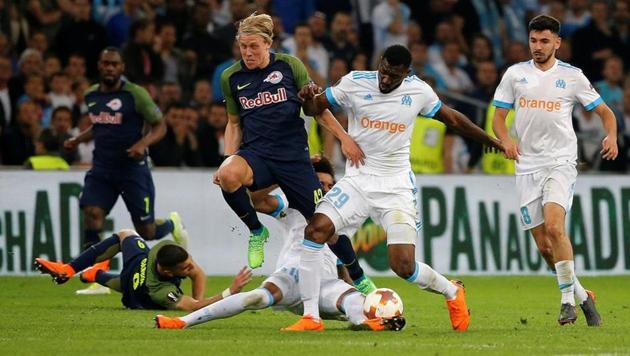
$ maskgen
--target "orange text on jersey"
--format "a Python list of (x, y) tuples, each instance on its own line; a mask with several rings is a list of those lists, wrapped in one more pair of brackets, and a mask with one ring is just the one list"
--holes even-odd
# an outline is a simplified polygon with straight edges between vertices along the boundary
[(389, 133), (393, 134), (397, 133), (401, 133), (405, 131), (407, 127), (407, 125), (399, 123), (392, 122), (380, 120), (372, 120), (367, 117), (363, 117), (361, 120), (361, 126), (365, 128), (369, 128), (388, 131)]
[(519, 107), (524, 108), (537, 109), (541, 109), (545, 110), (549, 112), (560, 111), (561, 107), (561, 102), (557, 101), (549, 101), (538, 99), (529, 99), (523, 96), (521, 96), (518, 101)]

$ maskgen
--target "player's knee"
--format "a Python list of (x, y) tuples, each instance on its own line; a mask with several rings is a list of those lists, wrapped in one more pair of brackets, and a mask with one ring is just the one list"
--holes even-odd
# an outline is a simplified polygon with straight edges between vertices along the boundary
[(390, 259), (390, 266), (393, 271), (400, 277), (404, 279), (408, 279), (410, 277), (414, 274), (416, 268), (416, 264), (414, 259), (410, 258), (406, 258), (402, 257), (403, 258), (398, 258)]
[(326, 243), (331, 238), (334, 233), (334, 226), (330, 226), (327, 224), (319, 220), (314, 220), (309, 223), (305, 229), (305, 238), (309, 240), (317, 243), (322, 244)]
[(138, 232), (132, 229), (120, 229), (116, 234), (119, 238), (121, 242), (125, 239), (131, 236), (139, 236)]
[(217, 173), (220, 185), (222, 189), (229, 192), (233, 192), (243, 185), (242, 178), (242, 172), (236, 167), (228, 165), (229, 166), (222, 167)]
[(563, 234), (564, 234), (563, 227), (558, 224), (550, 223), (545, 223), (545, 229), (549, 237), (550, 238), (556, 240), (562, 238)]

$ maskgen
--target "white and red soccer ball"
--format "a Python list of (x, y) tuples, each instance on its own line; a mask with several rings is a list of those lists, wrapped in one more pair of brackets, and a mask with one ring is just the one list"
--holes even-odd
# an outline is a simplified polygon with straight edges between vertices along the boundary
[(368, 319), (381, 318), (387, 319), (402, 315), (403, 311), (403, 303), (401, 298), (394, 290), (386, 288), (378, 288), (366, 296), (363, 307), (364, 313)]

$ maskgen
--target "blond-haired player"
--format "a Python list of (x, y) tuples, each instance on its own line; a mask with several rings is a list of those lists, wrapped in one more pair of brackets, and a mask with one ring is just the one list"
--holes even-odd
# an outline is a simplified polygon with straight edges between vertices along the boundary
[[(556, 273), (561, 295), (561, 309), (558, 321), (561, 325), (575, 322), (577, 317), (575, 303), (576, 298), (584, 312), (588, 326), (598, 326), (602, 322), (594, 304), (594, 294), (581, 286), (575, 275), (572, 247), (565, 231), (565, 216), (571, 206), (577, 173), (577, 140), (572, 124), (572, 113), (575, 102), (581, 103), (587, 111), (593, 110), (602, 119), (607, 135), (603, 140), (601, 153), (604, 159), (614, 159), (618, 153), (615, 117), (580, 69), (555, 59), (555, 53), (562, 43), (559, 36), (560, 24), (555, 18), (540, 14), (529, 23), (529, 45), (533, 60), (512, 65), (505, 73), (496, 91), (493, 102), (496, 108), (493, 124), (494, 132), (506, 147), (506, 157), (516, 160), (516, 183), (518, 192), (522, 226), (526, 230), (531, 230), (537, 245), (547, 263)], [(512, 107), (516, 112), (514, 124), (517, 142), (509, 137), (505, 122), (506, 115)]]

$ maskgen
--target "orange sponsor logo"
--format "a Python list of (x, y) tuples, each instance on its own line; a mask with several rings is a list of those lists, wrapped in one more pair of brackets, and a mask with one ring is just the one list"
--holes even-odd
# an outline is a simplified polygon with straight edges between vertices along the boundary
[(370, 128), (379, 130), (383, 130), (387, 131), (392, 134), (404, 132), (407, 128), (407, 125), (388, 121), (380, 120), (372, 120), (367, 117), (363, 117), (361, 120), (361, 126), (365, 128)]
[(545, 110), (549, 112), (560, 111), (561, 107), (561, 101), (549, 101), (538, 99), (529, 99), (523, 96), (519, 98), (518, 103), (519, 107), (524, 108), (537, 109), (541, 109)]

